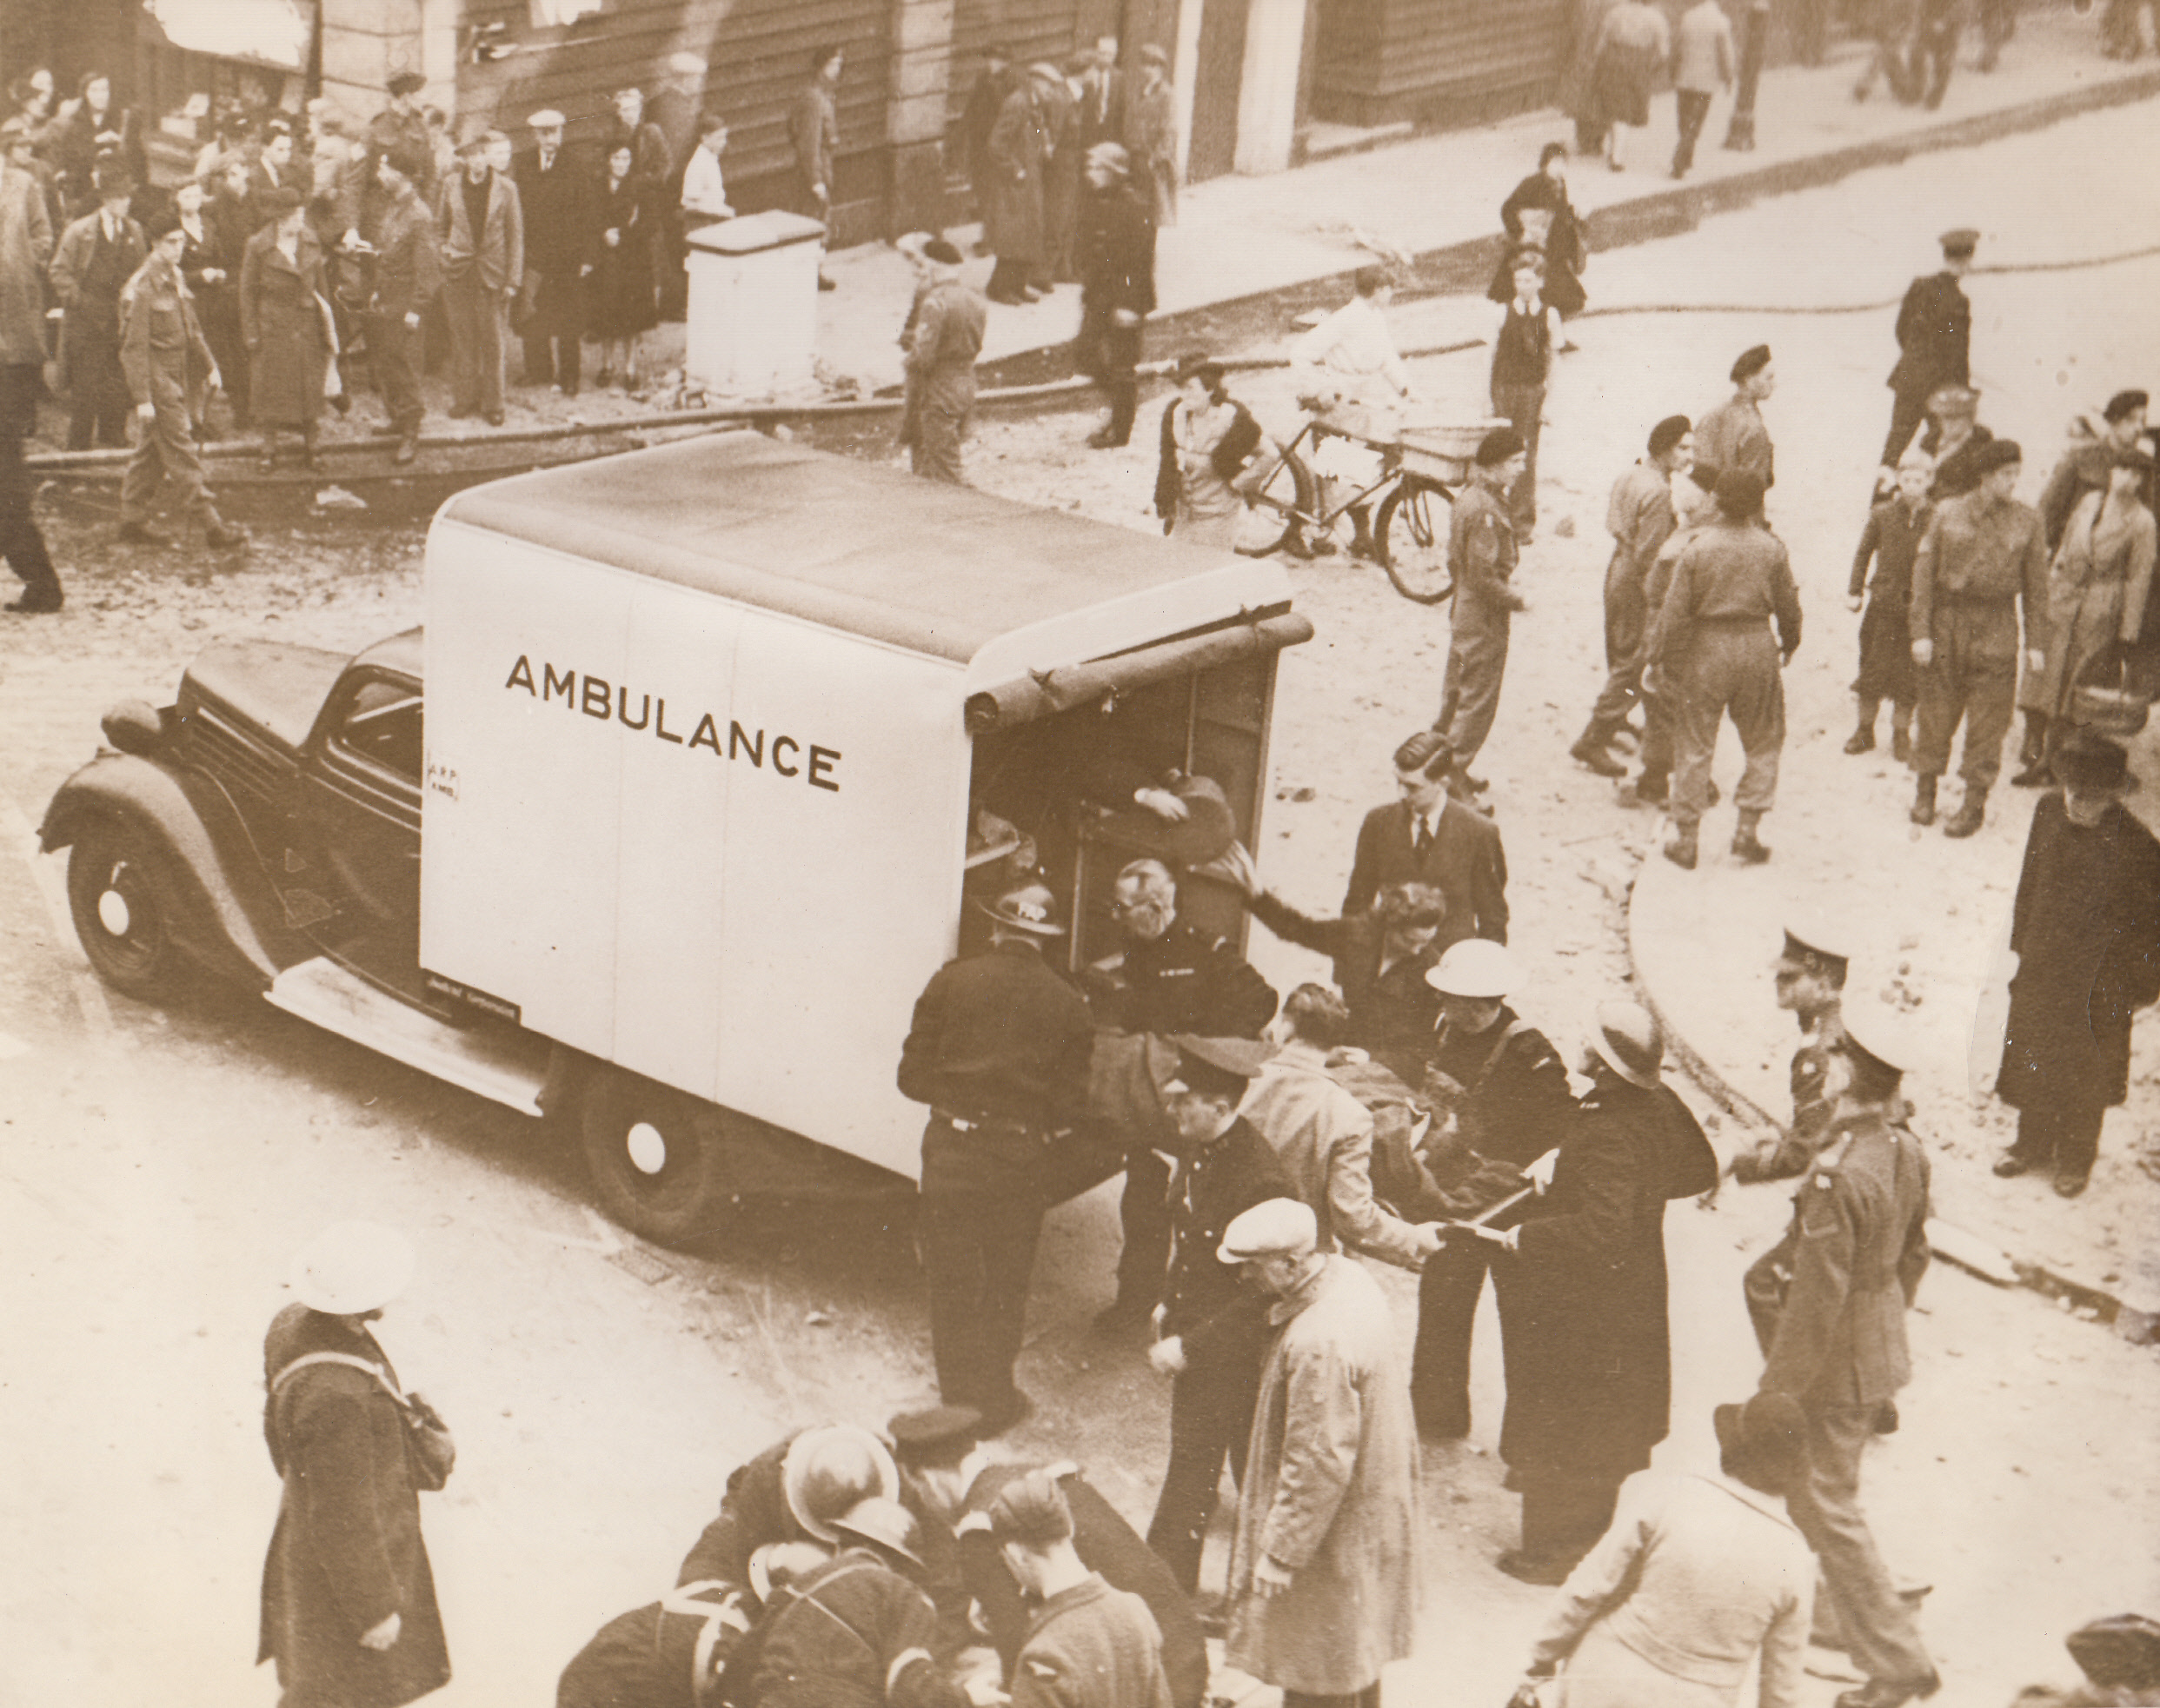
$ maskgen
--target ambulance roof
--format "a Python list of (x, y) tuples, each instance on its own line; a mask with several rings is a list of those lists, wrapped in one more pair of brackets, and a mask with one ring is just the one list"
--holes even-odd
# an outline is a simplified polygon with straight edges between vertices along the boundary
[[(1279, 564), (1196, 548), (738, 430), (529, 474), (469, 489), (447, 502), (441, 517), (954, 662), (1046, 668), (1287, 602), (1289, 582)], [(1038, 638), (1018, 649), (992, 643), (1031, 630)]]

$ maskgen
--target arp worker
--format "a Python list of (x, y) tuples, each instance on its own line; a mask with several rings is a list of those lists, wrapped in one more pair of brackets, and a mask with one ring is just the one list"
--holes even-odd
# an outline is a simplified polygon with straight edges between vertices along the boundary
[(1774, 802), (1785, 726), (1782, 671), (1800, 644), (1802, 612), (1786, 548), (1762, 522), (1763, 478), (1745, 469), (1728, 468), (1718, 477), (1716, 521), (1699, 530), (1678, 555), (1649, 647), (1652, 668), (1678, 698), (1678, 761), (1672, 810), (1676, 834), (1664, 846), (1665, 857), (1689, 871), (1697, 867), (1699, 822), (1709, 804), (1711, 763), (1720, 724), (1729, 714), (1742, 741), (1746, 762), (1734, 798), (1739, 814), (1731, 850), (1738, 860), (1759, 864), (1771, 857), (1757, 832), (1760, 821)]
[(679, 1586), (701, 1582), (747, 1585), (751, 1558), (760, 1549), (774, 1544), (810, 1541), (829, 1548), (837, 1543), (833, 1522), (872, 1493), (895, 1497), (901, 1485), (892, 1455), (874, 1434), (854, 1425), (813, 1426), (770, 1445), (730, 1473), (719, 1512), (685, 1558), (676, 1580)]
[(1826, 1608), (1866, 1684), (1838, 1698), (1838, 1708), (1892, 1708), (1936, 1691), (1940, 1681), (1919, 1636), (1910, 1604), (1897, 1592), (1858, 1504), (1861, 1458), (1881, 1409), (1911, 1378), (1905, 1318), (1928, 1262), (1929, 1163), (1917, 1139), (1891, 1122), (1904, 1072), (1880, 1003), (1848, 1008), (1842, 1053), (1851, 1071), (1832, 1120), (1832, 1141), (1796, 1195), (1794, 1220), (1784, 1238), (1747, 1272), (1746, 1304), (1766, 1359), (1759, 1391), (1798, 1399), (1809, 1420), (1809, 1475), (1788, 1493), (1789, 1512), (1819, 1560), (1818, 1625)]
[(1094, 1031), (1086, 1001), (1044, 962), (1040, 946), (1062, 933), (1048, 889), (1033, 884), (1009, 891), (986, 909), (993, 922), (989, 950), (940, 967), (918, 998), (896, 1075), (901, 1093), (932, 1108), (923, 1140), (920, 1196), (934, 1355), (943, 1399), (976, 1408), (993, 1434), (1020, 1421), (1033, 1408), (1013, 1378), (1023, 1337), (1027, 1297), (1043, 1209), (1042, 1168), (1054, 1137), (1086, 1113)]
[(1898, 461), (1925, 419), (1929, 398), (1939, 386), (1969, 386), (1971, 306), (1959, 282), (1971, 266), (1978, 239), (1976, 230), (1962, 228), (1944, 232), (1939, 240), (1944, 265), (1938, 272), (1913, 279), (1901, 304), (1894, 332), (1901, 353), (1886, 382), (1894, 396), (1893, 413), (1881, 457), (1883, 485), (1893, 482)]
[(2022, 599), (2026, 666), (2044, 668), (2048, 559), (2038, 513), (2012, 496), (2022, 469), (2022, 450), (2014, 441), (1991, 439), (1978, 448), (1973, 462), (1981, 480), (1977, 490), (1939, 503), (1915, 559), (1910, 621), (1913, 660), (1922, 671), (1912, 761), (1917, 784), (1911, 821), (1924, 827), (1935, 821), (1937, 781), (1949, 766), (1951, 744), (1962, 721), (1965, 727), (1962, 767), (1964, 791), (1957, 812), (1943, 828), (1946, 837), (1971, 837), (1983, 826), (1986, 797), (2001, 768), (2003, 746), (2013, 716), (2020, 655), (2019, 605)]

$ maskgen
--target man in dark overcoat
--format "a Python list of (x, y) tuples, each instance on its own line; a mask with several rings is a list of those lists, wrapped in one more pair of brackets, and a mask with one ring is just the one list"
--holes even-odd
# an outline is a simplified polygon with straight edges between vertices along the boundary
[[(1040, 269), (1030, 282), (1034, 289), (1047, 293), (1057, 284), (1078, 282), (1077, 242), (1084, 153), (1079, 143), (1078, 101), (1072, 80), (1053, 63), (1040, 63), (1030, 68), (1046, 139), (1044, 253)], [(1067, 68), (1076, 72), (1084, 68), (1085, 55), (1080, 63)]]
[(2064, 789), (2043, 797), (2035, 807), (2013, 911), (2010, 949), (2018, 957), (1997, 1094), (2019, 1113), (2017, 1140), (1993, 1168), (2000, 1177), (2051, 1168), (2057, 1193), (2074, 1198), (2087, 1186), (2106, 1109), (2125, 1101), (2132, 1020), (2136, 1011), (2160, 999), (2160, 842), (2121, 802), (2133, 784), (2121, 746), (2083, 732), (2058, 747), (2054, 764)]
[(1969, 385), (1971, 306), (1958, 281), (1971, 269), (1978, 238), (1977, 231), (1962, 228), (1944, 233), (1939, 240), (1944, 264), (1939, 272), (1913, 279), (1901, 304), (1895, 329), (1900, 355), (1886, 382), (1894, 394), (1893, 412), (1881, 459), (1884, 485), (1893, 480), (1897, 462), (1925, 419), (1929, 397), (1940, 385)]
[(1500, 1569), (1527, 1582), (1558, 1585), (1606, 1529), (1623, 1480), (1648, 1465), (1652, 1449), (1667, 1433), (1672, 1378), (1663, 1220), (1668, 1200), (1707, 1191), (1718, 1180), (1718, 1160), (1692, 1114), (1661, 1079), (1664, 1037), (1653, 1016), (1631, 1002), (1610, 1002), (1598, 1008), (1596, 1031), (1579, 1066), (1592, 1082), (1560, 1141), (1549, 1186), (1504, 1233), (1492, 1265), (1504, 1339), (1508, 1399), (1499, 1451), (1523, 1496), (1521, 1547), (1500, 1557)]
[(1007, 71), (1000, 86), (1004, 91), (985, 147), (986, 176), (975, 184), (984, 226), (984, 243), (997, 258), (985, 292), (991, 302), (1011, 305), (1038, 299), (1029, 282), (1040, 268), (1045, 248), (1045, 171), (1048, 142), (1031, 78)]
[(565, 395), (576, 395), (582, 369), (581, 342), (583, 328), (583, 276), (589, 272), (589, 205), (595, 191), (588, 173), (563, 147), (564, 115), (550, 108), (532, 114), (526, 123), (535, 134), (535, 148), (516, 158), (512, 173), (524, 220), (524, 253), (520, 307), (526, 384), (553, 386)]
[(369, 1327), (410, 1278), (415, 1255), (402, 1234), (374, 1224), (342, 1221), (325, 1230), (296, 1259), (292, 1285), (298, 1299), (274, 1319), (265, 1342), (266, 1441), (284, 1489), (263, 1574), (259, 1662), (273, 1661), (287, 1708), (397, 1708), (448, 1683), (451, 1672), (417, 1505), (419, 1488), (395, 1373)]
[(68, 449), (90, 449), (93, 431), (100, 446), (116, 448), (126, 444), (130, 396), (120, 359), (119, 296), (148, 252), (141, 226), (129, 214), (136, 182), (119, 161), (108, 159), (94, 168), (100, 204), (70, 224), (62, 234), (50, 263), (50, 279), (63, 315), (60, 340), (61, 364), (70, 401)]
[(1146, 317), (1156, 308), (1155, 272), (1156, 229), (1152, 209), (1131, 183), (1130, 157), (1121, 144), (1105, 142), (1090, 151), (1086, 162), (1078, 258), (1082, 282), (1080, 329), (1075, 343), (1076, 365), (1106, 393), (1110, 417), (1087, 441), (1096, 449), (1123, 446), (1128, 442), (1138, 402), (1137, 365), (1141, 356)]
[(1346, 919), (1368, 911), (1383, 887), (1414, 881), (1439, 890), (1446, 907), (1433, 944), (1439, 954), (1471, 935), (1505, 943), (1510, 917), (1506, 896), (1507, 868), (1500, 831), (1492, 820), (1450, 794), (1449, 783), (1456, 770), (1456, 755), (1444, 734), (1426, 729), (1405, 741), (1392, 756), (1400, 799), (1370, 811), (1361, 824), (1341, 912)]

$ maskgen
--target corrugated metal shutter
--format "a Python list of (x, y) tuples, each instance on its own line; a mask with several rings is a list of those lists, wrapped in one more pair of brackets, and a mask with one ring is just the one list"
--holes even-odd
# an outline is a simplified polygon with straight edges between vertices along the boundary
[(1338, 123), (1372, 124), (1410, 119), (1423, 124), (1463, 124), (1546, 103), (1565, 51), (1568, 0), (1322, 0), (1315, 63), (1313, 110), (1318, 116)]
[(794, 160), (786, 123), (790, 106), (810, 75), (809, 56), (822, 45), (845, 49), (846, 59), (838, 96), (841, 149), (836, 199), (844, 203), (879, 194), (876, 152), (883, 149), (888, 78), (888, 0), (608, 0), (601, 11), (567, 29), (535, 30), (526, 0), (468, 0), (467, 24), (502, 23), (502, 43), (518, 50), (496, 63), (460, 69), (460, 116), (490, 115), (523, 146), (523, 115), (548, 105), (565, 112), (572, 143), (597, 138), (612, 121), (611, 91), (632, 83), (651, 92), (663, 77), (668, 56), (687, 50), (709, 64), (704, 102), (728, 116), (730, 135), (725, 168), (732, 199), (747, 209), (772, 196), (741, 198), (734, 192), (792, 174)]

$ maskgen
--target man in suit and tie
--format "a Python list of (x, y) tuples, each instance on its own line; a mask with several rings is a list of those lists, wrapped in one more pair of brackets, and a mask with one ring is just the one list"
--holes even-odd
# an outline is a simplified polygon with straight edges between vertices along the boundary
[(1472, 935), (1505, 943), (1509, 915), (1505, 893), (1507, 873), (1499, 829), (1489, 818), (1450, 796), (1447, 787), (1456, 756), (1444, 734), (1426, 729), (1404, 742), (1392, 756), (1401, 799), (1368, 813), (1359, 834), (1352, 870), (1341, 912), (1347, 918), (1367, 911), (1383, 886), (1408, 882), (1428, 885), (1441, 891), (1447, 906), (1435, 946), (1438, 951)]
[(549, 108), (532, 114), (527, 122), (535, 136), (535, 147), (518, 160), (512, 173), (524, 220), (522, 302), (525, 382), (531, 385), (549, 385), (566, 396), (577, 394), (581, 375), (582, 279), (592, 268), (588, 255), (589, 210), (588, 179), (563, 144), (565, 120), (562, 112)]

